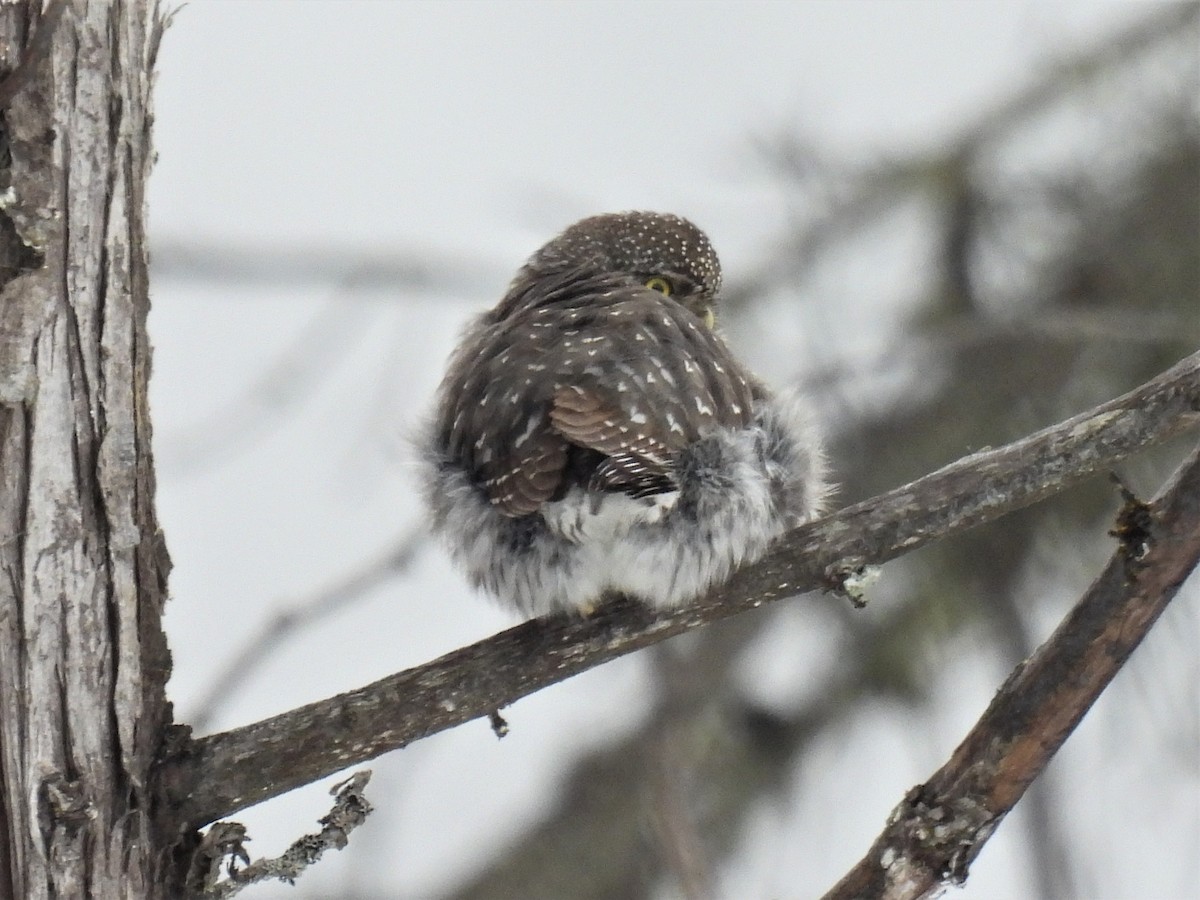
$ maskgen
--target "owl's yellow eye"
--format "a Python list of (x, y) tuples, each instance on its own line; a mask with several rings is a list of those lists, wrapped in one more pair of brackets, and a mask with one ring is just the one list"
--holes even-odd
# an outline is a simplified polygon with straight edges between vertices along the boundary
[(645, 282), (645, 286), (651, 289), (659, 292), (666, 296), (670, 296), (673, 292), (673, 288), (671, 282), (665, 278), (656, 276), (650, 278)]

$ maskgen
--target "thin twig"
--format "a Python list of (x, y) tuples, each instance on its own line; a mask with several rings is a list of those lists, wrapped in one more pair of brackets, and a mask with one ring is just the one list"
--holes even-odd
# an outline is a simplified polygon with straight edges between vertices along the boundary
[(492, 267), (466, 256), (385, 244), (375, 247), (286, 246), (278, 243), (208, 242), (159, 237), (153, 243), (153, 271), (156, 278), (235, 285), (284, 285), (336, 283), (343, 286), (338, 299), (352, 299), (378, 291), (434, 292), (447, 298), (468, 301), (472, 295), (491, 284), (494, 288), (504, 285), (500, 266)]
[(353, 359), (378, 317), (378, 310), (356, 307), (347, 308), (343, 298), (350, 286), (346, 284), (338, 287), (301, 331), (232, 399), (185, 427), (165, 434), (160, 440), (167, 466), (182, 476), (194, 476), (227, 462), (270, 432), (331, 380), (341, 367)]
[(308, 597), (288, 605), (264, 623), (257, 633), (246, 640), (242, 649), (211, 682), (209, 688), (197, 701), (190, 719), (193, 728), (201, 732), (208, 727), (222, 707), (283, 642), (298, 631), (312, 626), (316, 621), (344, 610), (374, 589), (408, 569), (427, 536), (426, 529), (414, 529), (394, 542), (387, 551), (331, 585)]
[(422, 665), (357, 689), (233, 731), (184, 742), (180, 752), (161, 767), (162, 786), (184, 825), (195, 827), (380, 754), (489, 713), (535, 691), (614, 658), (775, 599), (822, 587), (840, 589), (867, 566), (878, 564), (946, 536), (990, 521), (1069, 487), (1137, 451), (1200, 423), (1200, 353), (1196, 353), (1131, 393), (1002, 448), (973, 454), (921, 479), (791, 532), (762, 560), (735, 573), (729, 582), (685, 608), (657, 614), (634, 602), (617, 600), (584, 621), (561, 616), (531, 621)]
[(916, 197), (942, 199), (946, 186), (969, 176), (982, 148), (993, 148), (1017, 127), (1025, 126), (1068, 96), (1067, 85), (1080, 92), (1112, 76), (1119, 64), (1129, 70), (1133, 61), (1168, 41), (1192, 40), (1200, 15), (1200, 3), (1161, 3), (1151, 14), (1081, 50), (1044, 65), (1024, 85), (972, 118), (958, 132), (931, 149), (858, 163), (816, 152), (813, 141), (793, 137), (763, 142), (765, 155), (776, 160), (798, 185), (808, 187), (814, 194), (804, 208), (812, 214), (787, 243), (786, 252), (770, 261), (759, 275), (744, 280), (732, 303), (779, 283), (781, 262), (796, 277), (814, 270), (813, 260), (832, 247), (842, 246), (847, 238), (882, 221), (887, 213)]
[(1120, 543), (1105, 570), (1051, 637), (1034, 654), (1015, 669), (974, 728), (941, 769), (928, 782), (912, 789), (892, 814), (887, 826), (865, 857), (826, 895), (825, 900), (871, 897), (883, 900), (917, 900), (938, 894), (947, 884), (964, 882), (968, 868), (992, 833), (1046, 765), (1135, 649), (1200, 560), (1200, 446), (1149, 506), (1127, 494), (1115, 533)]
[[(250, 839), (244, 826), (235, 822), (216, 822), (207, 832), (193, 858), (191, 885), (201, 898), (227, 898), (233, 896), (249, 885), (268, 880), (277, 880), (291, 884), (329, 849), (342, 849), (347, 845), (349, 834), (366, 820), (373, 808), (363, 793), (371, 776), (371, 770), (361, 770), (330, 790), (336, 799), (330, 812), (320, 819), (321, 831), (298, 838), (280, 857), (262, 859), (251, 862), (243, 844)], [(220, 881), (222, 867), (227, 877)]]

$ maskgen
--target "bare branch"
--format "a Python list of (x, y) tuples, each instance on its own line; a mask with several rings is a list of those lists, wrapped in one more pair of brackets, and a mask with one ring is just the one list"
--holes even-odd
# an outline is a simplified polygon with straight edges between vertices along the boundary
[(341, 288), (340, 296), (346, 298), (371, 290), (431, 291), (451, 297), (467, 297), (484, 285), (503, 283), (502, 274), (467, 257), (397, 246), (330, 248), (326, 246), (281, 246), (277, 244), (209, 243), (158, 237), (153, 246), (153, 272), (159, 278), (226, 284), (263, 284), (275, 287), (285, 284), (337, 283)]
[(736, 573), (729, 582), (688, 607), (657, 614), (632, 601), (613, 601), (586, 620), (552, 617), (532, 621), (370, 685), (238, 729), (189, 742), (162, 766), (163, 786), (183, 825), (195, 827), (354, 764), (496, 710), (530, 693), (619, 656), (770, 601), (817, 588), (838, 588), (865, 566), (881, 563), (948, 535), (979, 525), (1052, 495), (1139, 450), (1200, 423), (1200, 353), (1195, 353), (1133, 392), (1000, 449), (973, 454), (916, 481), (791, 532), (763, 560)]
[[(715, 871), (742, 838), (746, 816), (763, 798), (777, 795), (796, 759), (854, 715), (855, 710), (874, 701), (912, 703), (915, 689), (911, 673), (897, 674), (893, 656), (927, 620), (924, 603), (909, 601), (891, 606), (846, 632), (845, 665), (821, 672), (797, 710), (782, 714), (720, 688), (762, 628), (773, 620), (757, 615), (738, 617), (698, 633), (687, 645), (678, 666), (692, 676), (685, 686), (666, 686), (637, 732), (585, 754), (562, 785), (553, 808), (501, 854), (440, 900), (507, 900), (512, 897), (551, 898), (570, 896), (574, 900), (650, 896), (662, 873), (680, 879), (648, 823), (654, 823), (658, 773), (653, 761), (664, 723), (670, 722), (685, 756), (676, 763), (686, 768), (694, 838)], [(655, 650), (680, 652), (680, 646), (673, 642)], [(696, 709), (673, 710), (680, 700)]]
[(235, 397), (183, 428), (165, 434), (159, 439), (169, 465), (181, 474), (194, 475), (226, 462), (276, 427), (330, 380), (333, 374), (360, 351), (364, 337), (376, 323), (368, 315), (372, 311), (361, 308), (346, 309), (340, 288), (315, 314), (312, 319)]
[(797, 185), (808, 188), (805, 222), (787, 242), (785, 252), (775, 257), (757, 275), (742, 280), (736, 291), (727, 299), (733, 307), (779, 281), (781, 265), (798, 278), (813, 270), (813, 260), (848, 237), (882, 221), (888, 213), (915, 197), (927, 199), (947, 213), (943, 202), (956, 194), (947, 187), (968, 185), (981, 148), (995, 148), (998, 143), (1075, 92), (1089, 89), (1169, 41), (1193, 41), (1200, 14), (1200, 3), (1160, 3), (1151, 14), (1085, 48), (1040, 67), (1024, 85), (973, 117), (955, 134), (931, 148), (899, 156), (883, 153), (878, 159), (855, 162), (817, 150), (814, 140), (793, 136), (761, 142), (766, 156), (775, 160)]
[(1200, 3), (1188, 2), (1162, 4), (1152, 13), (1087, 48), (1067, 56), (1034, 75), (1021, 90), (1016, 91), (980, 115), (962, 131), (958, 141), (959, 149), (978, 147), (1000, 139), (1006, 132), (1025, 123), (1033, 115), (1062, 100), (1064, 85), (1087, 86), (1108, 75), (1117, 63), (1124, 63), (1152, 49), (1164, 39), (1176, 38), (1188, 28), (1194, 28), (1200, 18)]
[(1135, 649), (1200, 560), (1200, 446), (1151, 505), (1142, 504), (1128, 493), (1114, 533), (1121, 542), (1104, 571), (1046, 643), (1015, 669), (974, 728), (943, 767), (928, 782), (911, 790), (889, 819), (889, 823), (865, 857), (826, 896), (826, 900), (876, 897), (885, 900), (915, 900), (936, 895), (949, 883), (964, 882), (968, 868), (993, 832), (1045, 766)]
[[(323, 827), (319, 833), (305, 835), (297, 840), (280, 856), (250, 862), (243, 843), (249, 839), (244, 826), (235, 822), (217, 822), (206, 833), (193, 858), (191, 886), (202, 897), (226, 898), (233, 896), (249, 885), (268, 880), (279, 880), (291, 884), (310, 866), (316, 862), (330, 849), (342, 849), (347, 845), (349, 833), (363, 823), (373, 809), (363, 793), (371, 775), (371, 770), (363, 770), (333, 787), (330, 792), (336, 798), (332, 810), (318, 821)], [(223, 861), (228, 878), (219, 880)], [(246, 863), (245, 868), (239, 868), (239, 863)]]

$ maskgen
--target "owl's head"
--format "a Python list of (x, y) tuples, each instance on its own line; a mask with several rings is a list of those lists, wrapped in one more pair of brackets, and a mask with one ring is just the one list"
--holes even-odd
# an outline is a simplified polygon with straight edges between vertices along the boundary
[(721, 284), (720, 262), (707, 236), (691, 222), (676, 215), (642, 211), (594, 215), (575, 223), (536, 252), (529, 260), (518, 279), (535, 278), (555, 272), (572, 271), (622, 278), (628, 288), (649, 288), (672, 298), (693, 312), (711, 328), (714, 321), (713, 307)]

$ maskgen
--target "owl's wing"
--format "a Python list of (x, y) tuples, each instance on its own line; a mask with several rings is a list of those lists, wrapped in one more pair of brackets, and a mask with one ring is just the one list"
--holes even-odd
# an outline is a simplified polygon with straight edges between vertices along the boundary
[(638, 498), (672, 490), (671, 467), (676, 449), (651, 430), (631, 424), (626, 410), (608, 398), (603, 389), (570, 384), (556, 390), (549, 418), (555, 430), (573, 445), (596, 452), (601, 457), (587, 475), (589, 487), (599, 490), (620, 491)]
[(472, 481), (481, 486), (494, 506), (511, 517), (531, 514), (558, 492), (569, 453), (569, 444), (551, 428), (549, 420), (550, 400), (544, 376), (549, 367), (538, 361), (544, 354), (538, 336), (525, 329), (516, 330), (492, 320), (491, 312), (480, 317), (469, 329), (451, 361), (441, 388), (436, 427), (438, 448), (447, 460), (465, 469)]
[(717, 336), (687, 309), (651, 290), (624, 288), (589, 292), (574, 301), (559, 300), (487, 329), (463, 352), (473, 357), (454, 366), (466, 373), (443, 400), (451, 455), (464, 460), (495, 505), (513, 517), (530, 513), (577, 483), (596, 489), (642, 496), (673, 489), (673, 464), (678, 453), (713, 426), (742, 427), (752, 416), (752, 380)]
[(751, 420), (751, 380), (717, 335), (684, 307), (651, 290), (627, 291), (620, 301), (600, 305), (596, 326), (564, 337), (559, 381), (549, 416), (554, 429), (575, 446), (594, 451), (602, 456), (588, 476), (589, 488), (644, 496), (675, 489), (673, 470), (678, 453), (714, 426), (745, 426)]

